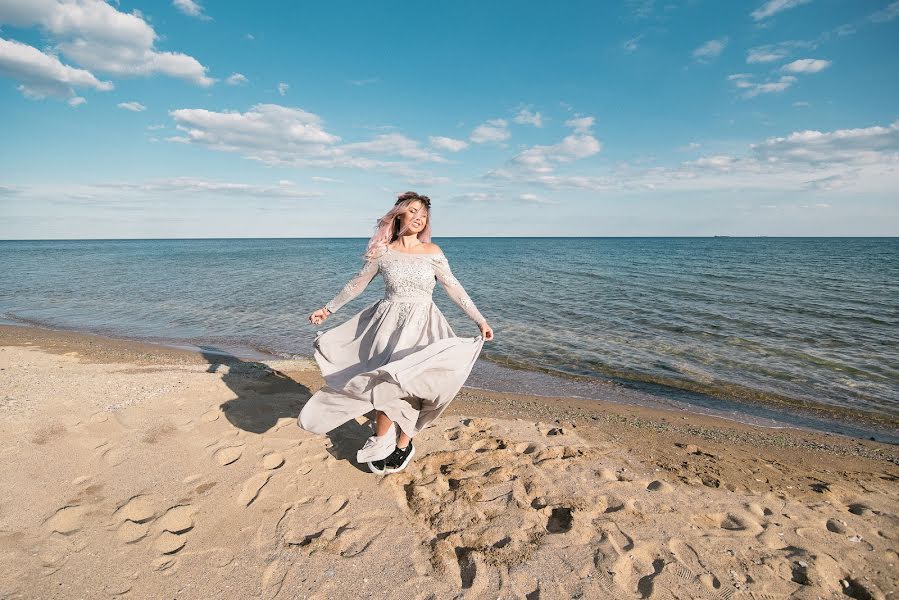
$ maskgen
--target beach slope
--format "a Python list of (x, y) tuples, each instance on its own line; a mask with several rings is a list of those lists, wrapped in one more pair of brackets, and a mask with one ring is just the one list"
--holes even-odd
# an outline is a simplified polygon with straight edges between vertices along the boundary
[(323, 437), (306, 433), (295, 425), (300, 408), (323, 382), (311, 360), (251, 362), (214, 351), (199, 353), (81, 334), (2, 325), (0, 345), (0, 598), (456, 598), (867, 598), (896, 598), (899, 525), (899, 454), (893, 445), (800, 431), (766, 430), (702, 417), (595, 402), (486, 393), (465, 388), (446, 414), (416, 438), (417, 454), (406, 472), (380, 477), (354, 462), (355, 452), (370, 433), (366, 420), (352, 421)]

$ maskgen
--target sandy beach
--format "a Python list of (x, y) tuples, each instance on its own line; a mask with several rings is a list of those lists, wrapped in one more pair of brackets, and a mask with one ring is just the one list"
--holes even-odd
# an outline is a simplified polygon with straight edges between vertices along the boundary
[(877, 442), (796, 430), (759, 428), (707, 417), (600, 402), (491, 393), (465, 387), (446, 413), (416, 439), (417, 454), (407, 471), (381, 477), (354, 462), (355, 451), (370, 433), (365, 418), (318, 437), (296, 427), (298, 411), (323, 381), (310, 360), (255, 362), (97, 336), (17, 326), (0, 326), (0, 599), (111, 598), (421, 598), (663, 598), (668, 599), (895, 598), (899, 589), (899, 448)]

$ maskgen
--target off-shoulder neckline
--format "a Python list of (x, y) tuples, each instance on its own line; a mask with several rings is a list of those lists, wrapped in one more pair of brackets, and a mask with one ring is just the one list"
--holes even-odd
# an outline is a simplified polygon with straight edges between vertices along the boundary
[(386, 251), (402, 255), (419, 256), (429, 256), (434, 257), (443, 255), (443, 252), (431, 253), (418, 253), (404, 252), (396, 250), (386, 245)]

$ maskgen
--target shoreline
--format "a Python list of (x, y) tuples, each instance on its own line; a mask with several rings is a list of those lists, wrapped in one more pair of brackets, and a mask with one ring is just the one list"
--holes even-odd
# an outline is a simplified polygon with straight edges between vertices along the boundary
[[(636, 429), (667, 431), (695, 436), (779, 447), (804, 447), (821, 449), (850, 456), (887, 460), (899, 466), (899, 446), (892, 443), (797, 427), (785, 424), (774, 427), (749, 423), (728, 417), (656, 406), (649, 406), (602, 399), (505, 392), (464, 386), (445, 414), (476, 414), (482, 416), (543, 419), (558, 424), (564, 421), (600, 421), (623, 424)], [(208, 351), (170, 344), (121, 338), (79, 331), (59, 330), (36, 326), (0, 324), (0, 347), (7, 345), (36, 346), (51, 353), (64, 354), (76, 353), (81, 361), (143, 364), (210, 365), (288, 365), (289, 373), (304, 384), (319, 387), (322, 382), (313, 358), (284, 359), (273, 355), (254, 361), (222, 350)]]
[[(323, 383), (313, 360), (245, 360), (225, 353), (199, 352), (94, 335), (25, 327), (0, 326), (0, 457), (0, 582), (0, 596), (10, 599), (92, 597), (265, 598), (466, 597), (516, 598), (552, 592), (552, 597), (675, 597), (782, 598), (891, 597), (899, 591), (893, 572), (899, 517), (899, 448), (882, 443), (796, 429), (770, 429), (683, 412), (591, 400), (506, 393), (464, 388), (436, 422), (415, 437), (416, 456), (405, 472), (379, 477), (354, 462), (355, 452), (371, 432), (364, 416), (320, 437), (301, 430), (295, 420), (303, 404)], [(384, 592), (383, 580), (402, 582)]]
[[(500, 390), (472, 385), (462, 387), (472, 391), (554, 399), (566, 399), (608, 403), (625, 406), (637, 406), (729, 421), (746, 425), (771, 429), (790, 429), (876, 441), (899, 446), (899, 419), (888, 415), (822, 404), (818, 405), (792, 400), (781, 402), (760, 397), (755, 401), (736, 401), (704, 394), (687, 389), (671, 388), (649, 382), (606, 379), (556, 372), (546, 369), (527, 367), (481, 357), (484, 367), (477, 365), (469, 378), (469, 382), (479, 377), (486, 381), (499, 374), (506, 380), (521, 373), (542, 378), (540, 385), (553, 387), (585, 385), (590, 397), (570, 392), (561, 395), (530, 393), (513, 390)], [(178, 350), (199, 355), (220, 352), (238, 359), (260, 361), (307, 360), (315, 367), (313, 357), (286, 353), (245, 345), (217, 345), (215, 349), (204, 349), (198, 345), (157, 338), (138, 338), (82, 330), (75, 328), (50, 326), (25, 320), (19, 322), (0, 318), (0, 335), (8, 336), (4, 328), (22, 328), (75, 336), (81, 336), (129, 344)], [(691, 399), (681, 400), (673, 397), (677, 394), (687, 394)], [(706, 398), (711, 398), (708, 402), (700, 403)]]

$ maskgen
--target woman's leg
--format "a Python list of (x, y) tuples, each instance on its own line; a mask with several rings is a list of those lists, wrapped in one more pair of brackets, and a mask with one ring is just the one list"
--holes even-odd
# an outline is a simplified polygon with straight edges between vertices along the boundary
[(384, 412), (376, 410), (375, 435), (381, 437), (388, 433), (388, 431), (392, 423), (393, 423)]
[[(375, 435), (381, 436), (386, 435), (392, 423), (393, 423), (385, 413), (381, 411), (376, 411)], [(411, 439), (407, 434), (400, 429), (400, 434), (396, 445), (401, 448), (405, 448)]]
[(397, 447), (404, 449), (406, 448), (411, 439), (406, 433), (400, 430), (400, 434), (397, 441)]

